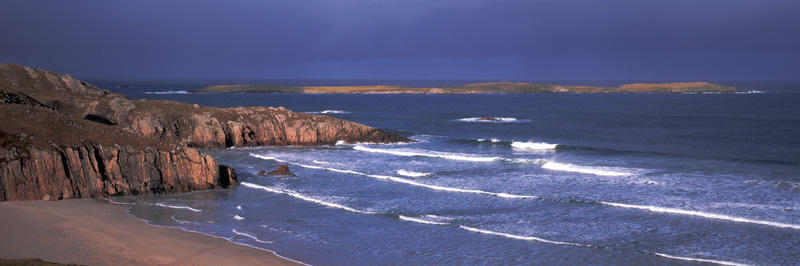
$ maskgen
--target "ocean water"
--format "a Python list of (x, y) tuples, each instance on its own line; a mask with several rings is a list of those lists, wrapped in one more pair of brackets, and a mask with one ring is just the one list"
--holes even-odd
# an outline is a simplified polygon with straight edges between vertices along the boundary
[[(298, 112), (319, 113), (367, 124), (411, 137), (419, 142), (408, 144), (343, 144), (334, 146), (241, 148), (205, 151), (237, 170), (241, 184), (233, 188), (163, 196), (113, 198), (116, 203), (127, 204), (130, 213), (155, 225), (172, 226), (225, 238), (233, 242), (271, 250), (284, 257), (315, 265), (365, 264), (489, 264), (493, 265), (524, 264), (751, 264), (784, 265), (800, 262), (800, 94), (796, 85), (752, 84), (740, 88), (767, 91), (760, 94), (654, 94), (404, 95), (197, 94), (180, 93), (198, 84), (149, 83), (120, 88), (98, 82), (101, 86), (139, 98), (172, 100), (221, 107), (244, 106), (283, 106)], [(286, 163), (298, 177), (255, 176), (258, 170), (271, 170)], [(477, 117), (496, 117), (499, 121), (479, 121)]]

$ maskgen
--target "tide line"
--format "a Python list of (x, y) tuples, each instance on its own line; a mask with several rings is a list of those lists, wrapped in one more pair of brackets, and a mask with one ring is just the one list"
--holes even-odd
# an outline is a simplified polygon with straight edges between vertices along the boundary
[[(296, 163), (278, 159), (273, 157), (250, 154), (252, 156), (263, 159), (268, 159), (291, 164), (306, 168), (323, 170), (364, 176), (396, 182), (415, 186), (424, 187), (435, 190), (452, 192), (480, 194), (507, 198), (536, 199), (540, 198), (539, 196), (529, 195), (519, 195), (504, 193), (500, 193), (477, 190), (464, 189), (426, 184), (403, 178), (388, 176), (368, 174), (350, 170), (345, 170), (315, 166)], [(613, 207), (643, 210), (652, 212), (679, 215), (684, 215), (742, 223), (756, 224), (784, 228), (788, 228), (800, 230), (800, 225), (751, 219), (720, 214), (663, 207), (627, 204), (601, 201), (597, 201), (597, 203)]]
[(335, 208), (341, 209), (352, 212), (366, 214), (378, 214), (374, 212), (366, 211), (359, 210), (342, 205), (336, 203), (328, 202), (310, 197), (291, 190), (271, 187), (264, 186), (246, 182), (241, 182), (241, 185), (252, 188), (259, 189), (274, 193), (283, 194), (299, 199), (306, 201), (311, 202), (330, 207)]
[(387, 180), (399, 183), (428, 188), (434, 190), (463, 193), (468, 193), (488, 195), (506, 198), (538, 198), (537, 196), (529, 195), (519, 195), (504, 193), (491, 192), (479, 190), (465, 189), (427, 184), (403, 178), (391, 176), (369, 174), (355, 171), (309, 165), (282, 160), (274, 157), (258, 155), (250, 153), (251, 156), (267, 160), (274, 160), (280, 162), (299, 166), (305, 168), (323, 170), (334, 172), (342, 173), (365, 176), (383, 180)]
[(670, 208), (654, 206), (638, 205), (627, 204), (608, 202), (598, 201), (598, 203), (610, 206), (622, 208), (637, 209), (660, 213), (664, 213), (673, 214), (694, 216), (740, 223), (746, 223), (770, 226), (782, 228), (800, 229), (800, 225), (768, 221), (758, 220), (740, 217), (711, 213), (697, 211), (685, 210), (674, 208)]

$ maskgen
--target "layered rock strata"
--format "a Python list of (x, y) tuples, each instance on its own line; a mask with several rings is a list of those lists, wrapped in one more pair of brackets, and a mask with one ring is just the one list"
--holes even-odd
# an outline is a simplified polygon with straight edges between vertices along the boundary
[(214, 108), (167, 101), (129, 100), (125, 96), (107, 91), (65, 75), (16, 65), (0, 64), (0, 114), (3, 118), (0, 128), (0, 200), (53, 200), (71, 198), (170, 193), (222, 187), (236, 183), (235, 171), (230, 167), (219, 165), (213, 157), (200, 153), (196, 148), (213, 148), (274, 145), (310, 145), (333, 144), (338, 141), (387, 143), (411, 140), (363, 125), (326, 116), (297, 113), (281, 108), (252, 107), (248, 108)]

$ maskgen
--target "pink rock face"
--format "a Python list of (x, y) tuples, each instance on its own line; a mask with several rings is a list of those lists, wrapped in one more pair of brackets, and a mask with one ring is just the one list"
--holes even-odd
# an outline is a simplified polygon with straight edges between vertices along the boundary
[(281, 108), (247, 107), (220, 109), (174, 102), (144, 100), (130, 101), (125, 96), (106, 91), (66, 75), (25, 67), (0, 63), (0, 116), (5, 119), (0, 125), (0, 200), (53, 200), (73, 198), (182, 192), (226, 186), (237, 182), (235, 171), (230, 167), (219, 165), (213, 157), (202, 154), (194, 148), (219, 148), (235, 146), (302, 145), (334, 144), (340, 140), (348, 142), (407, 142), (409, 139), (360, 124), (326, 116), (297, 113)]
[(230, 167), (218, 166), (216, 160), (211, 156), (200, 154), (196, 149), (184, 148), (169, 152), (153, 150), (142, 151), (122, 146), (89, 145), (76, 148), (70, 147), (48, 151), (32, 150), (27, 154), (27, 158), (18, 158), (0, 163), (0, 200), (54, 200), (74, 198), (166, 193), (171, 192), (185, 192), (225, 186), (235, 183), (235, 174)]

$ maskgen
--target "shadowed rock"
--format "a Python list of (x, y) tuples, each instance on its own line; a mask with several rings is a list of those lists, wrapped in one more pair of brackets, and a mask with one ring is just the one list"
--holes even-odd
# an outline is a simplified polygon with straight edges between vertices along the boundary
[(265, 173), (269, 175), (282, 176), (295, 176), (294, 174), (290, 172), (288, 165), (279, 165), (275, 170)]
[(218, 165), (214, 158), (200, 153), (196, 148), (219, 148), (232, 146), (307, 145), (333, 144), (340, 140), (351, 142), (376, 142), (380, 143), (410, 141), (406, 138), (356, 123), (325, 116), (296, 113), (282, 108), (253, 107), (249, 108), (214, 108), (167, 101), (128, 100), (125, 96), (107, 91), (65, 75), (18, 65), (0, 64), (0, 117), (4, 118), (0, 126), (0, 200), (51, 200), (71, 198), (170, 193), (223, 187), (236, 183), (236, 176), (232, 168)]

